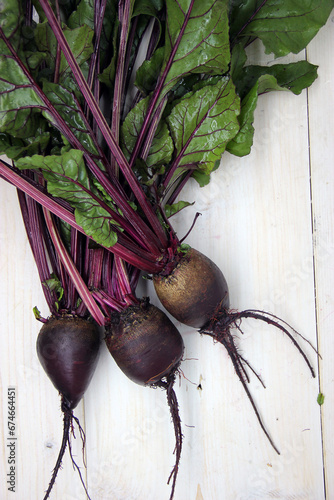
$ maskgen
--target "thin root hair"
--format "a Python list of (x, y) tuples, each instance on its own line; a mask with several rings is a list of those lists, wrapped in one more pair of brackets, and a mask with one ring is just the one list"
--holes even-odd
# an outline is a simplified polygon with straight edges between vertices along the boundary
[(304, 336), (291, 325), (288, 322), (277, 316), (272, 313), (260, 310), (253, 309), (249, 309), (242, 312), (249, 313), (254, 313), (259, 314), (264, 316), (268, 316), (268, 318), (272, 318), (272, 319), (282, 323), (283, 324), (289, 328), (292, 332), (303, 340), (310, 345), (310, 346), (317, 355), (318, 356), (322, 359), (320, 354), (314, 346), (311, 341)]
[[(76, 423), (78, 427), (80, 436), (82, 443), (82, 450), (83, 462), (85, 467), (87, 466), (86, 461), (85, 451), (86, 441), (86, 436), (84, 431), (82, 427), (78, 418), (73, 415), (73, 418)], [(73, 432), (73, 435), (75, 438), (74, 434)]]
[(175, 391), (174, 392), (175, 375), (175, 371), (166, 377), (166, 381), (161, 381), (156, 384), (159, 387), (161, 387), (166, 390), (167, 399), (174, 428), (175, 440), (175, 446), (173, 454), (175, 454), (175, 463), (173, 468), (168, 478), (167, 483), (168, 485), (172, 481), (171, 491), (169, 500), (173, 500), (180, 460), (181, 454), (182, 449), (183, 437), (181, 426), (181, 421), (179, 413), (179, 407)]
[(240, 353), (239, 352), (240, 361), (241, 359), (242, 363), (246, 364), (247, 366), (257, 378), (263, 387), (264, 388), (266, 388), (265, 384), (261, 377), (252, 366), (244, 357), (240, 355)]
[(183, 370), (179, 367), (177, 370), (177, 373), (178, 371), (180, 382), (182, 379), (183, 378), (188, 382), (193, 385), (196, 385), (197, 387), (197, 383), (192, 381), (185, 375)]
[(69, 443), (69, 451), (73, 467), (77, 470), (80, 480), (87, 496), (88, 500), (91, 500), (84, 480), (79, 466), (78, 465), (75, 461), (72, 452), (72, 450), (70, 440)]
[(62, 461), (66, 448), (67, 444), (69, 444), (69, 436), (70, 430), (72, 423), (73, 414), (71, 410), (64, 409), (62, 404), (63, 412), (63, 436), (61, 445), (56, 464), (53, 470), (51, 479), (48, 488), (45, 493), (44, 499), (42, 500), (47, 500), (55, 483), (56, 478), (59, 471), (61, 467)]
[(62, 404), (63, 418), (63, 434), (62, 441), (56, 464), (53, 470), (51, 479), (48, 488), (45, 493), (43, 500), (47, 500), (55, 483), (57, 475), (60, 469), (62, 469), (62, 462), (65, 452), (67, 445), (71, 459), (73, 467), (78, 473), (82, 484), (88, 499), (91, 500), (86, 486), (83, 478), (81, 472), (80, 468), (75, 461), (73, 456), (71, 443), (70, 436), (71, 433), (75, 439), (73, 419), (78, 426), (79, 432), (83, 445), (83, 455), (84, 457), (85, 441), (85, 434), (82, 428), (78, 418), (74, 416), (72, 410), (67, 408), (63, 398)]
[[(304, 359), (306, 363), (310, 370), (312, 377), (315, 378), (316, 376), (314, 369), (306, 354), (293, 336), (286, 327), (290, 328), (292, 332), (299, 336), (309, 344), (315, 352), (319, 355), (317, 351), (310, 341), (303, 336), (285, 321), (278, 317), (272, 314), (267, 312), (249, 309), (250, 310), (245, 310), (239, 313), (234, 313), (234, 315), (236, 320), (244, 318), (251, 318), (260, 320), (281, 330), (292, 342)], [(234, 320), (232, 319), (231, 323), (233, 324)]]
[[(237, 375), (242, 384), (245, 391), (251, 404), (260, 426), (267, 438), (271, 445), (278, 455), (281, 455), (277, 447), (274, 443), (267, 430), (263, 422), (259, 412), (252, 396), (248, 388), (249, 378), (243, 363), (244, 363), (255, 373), (259, 379), (259, 377), (254, 370), (250, 365), (238, 352), (234, 343), (233, 337), (229, 332), (225, 332), (225, 335), (222, 335), (218, 341), (225, 347), (231, 360)], [(206, 334), (217, 340), (217, 334), (213, 332), (207, 331), (202, 331), (200, 332)]]
[(265, 385), (260, 376), (245, 358), (241, 355), (232, 335), (230, 329), (234, 327), (242, 334), (241, 324), (242, 319), (249, 318), (260, 320), (281, 330), (292, 342), (304, 359), (312, 374), (315, 379), (315, 372), (307, 356), (297, 341), (293, 336), (292, 333), (299, 336), (309, 344), (318, 355), (317, 351), (308, 339), (295, 330), (290, 324), (271, 313), (254, 309), (250, 309), (239, 312), (225, 309), (220, 303), (211, 319), (200, 331), (201, 334), (205, 334), (211, 336), (215, 342), (221, 343), (226, 349), (236, 372), (250, 401), (256, 416), (261, 427), (275, 451), (279, 454), (279, 452), (268, 433), (262, 421), (261, 417), (250, 392), (247, 385), (250, 380), (245, 367), (248, 367), (265, 388)]

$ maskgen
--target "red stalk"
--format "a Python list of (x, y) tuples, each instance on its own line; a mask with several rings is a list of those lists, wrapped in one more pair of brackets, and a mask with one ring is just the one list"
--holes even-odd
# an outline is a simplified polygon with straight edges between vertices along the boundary
[[(52, 197), (36, 187), (18, 174), (8, 165), (4, 162), (0, 160), (0, 176), (7, 181), (30, 196), (48, 210), (66, 222), (79, 231), (87, 236), (83, 229), (76, 223), (74, 214), (61, 205)], [(122, 258), (127, 262), (140, 269), (146, 272), (151, 273), (159, 272), (163, 267), (163, 263), (152, 258), (152, 254), (146, 252), (135, 245), (127, 238), (120, 233), (117, 241), (114, 246), (107, 249)]]
[(129, 305), (134, 305), (140, 303), (136, 298), (133, 293), (133, 289), (131, 287), (127, 270), (125, 262), (121, 259), (115, 256), (115, 266), (117, 277), (117, 281), (119, 285), (120, 293), (123, 299)]
[[(42, 236), (43, 232), (43, 225), (41, 222), (40, 212), (39, 212), (37, 203), (29, 197), (27, 197), (22, 191), (18, 190), (17, 192), (22, 216), (28, 239), (36, 265), (41, 283), (44, 283), (50, 276), (50, 271), (46, 256), (45, 245), (45, 241)], [(51, 312), (54, 313), (56, 312), (54, 305), (57, 299), (56, 294), (47, 287), (43, 286), (43, 292), (47, 303)]]
[[(114, 175), (111, 182), (106, 176), (97, 166), (91, 153), (87, 152), (57, 111), (41, 89), (33, 79), (25, 67), (9, 42), (4, 35), (0, 26), (0, 33), (8, 48), (24, 73), (29, 80), (31, 86), (44, 104), (44, 109), (41, 105), (41, 108), (48, 112), (52, 117), (55, 123), (54, 124), (59, 130), (69, 141), (75, 149), (83, 151), (88, 166), (91, 171), (117, 204), (137, 232), (142, 243), (158, 258), (161, 253), (159, 249), (162, 243), (160, 239), (151, 231), (129, 203), (121, 186)], [(89, 130), (89, 125), (82, 112), (82, 116)], [(151, 208), (155, 221), (159, 222)], [(143, 193), (146, 203), (151, 207), (146, 198), (145, 194)], [(160, 232), (164, 232), (160, 224)], [(93, 132), (90, 137), (94, 137)], [(97, 149), (100, 151), (98, 144)]]
[(46, 16), (53, 31), (76, 80), (88, 106), (102, 134), (108, 145), (139, 204), (164, 248), (168, 247), (168, 239), (158, 219), (144, 193), (138, 180), (129, 165), (123, 153), (113, 135), (104, 116), (95, 99), (68, 44), (66, 39), (52, 9), (47, 0), (40, 0), (40, 4), (43, 9)]
[(47, 226), (52, 240), (60, 259), (78, 292), (90, 313), (97, 323), (102, 327), (105, 323), (105, 317), (96, 303), (84, 281), (73, 262), (64, 245), (54, 224), (51, 213), (47, 210), (43, 209), (44, 214)]
[[(129, 32), (131, 17), (131, 4), (130, 0), (124, 0), (124, 2), (119, 2), (119, 19), (121, 23), (121, 29), (118, 53), (116, 72), (115, 77), (113, 101), (113, 109), (111, 127), (111, 132), (118, 144), (119, 140), (120, 118), (122, 102), (122, 93), (124, 86), (124, 69), (126, 53), (127, 41)], [(116, 162), (112, 161), (112, 166), (116, 176), (117, 175)]]
[(130, 161), (130, 167), (133, 168), (135, 161), (139, 154), (146, 136), (151, 121), (152, 115), (159, 100), (162, 96), (160, 95), (162, 91), (164, 84), (178, 48), (189, 20), (192, 9), (194, 4), (194, 0), (192, 0), (190, 4), (182, 25), (181, 29), (171, 53), (163, 72), (154, 91), (148, 107), (148, 109), (144, 121), (132, 153)]
[[(82, 272), (80, 259), (81, 253), (80, 251), (81, 247), (80, 243), (80, 239), (81, 234), (75, 229), (71, 227), (71, 240), (70, 247), (71, 253), (70, 255), (73, 261), (73, 263), (81, 276)], [(68, 309), (71, 304), (75, 304), (76, 300), (75, 299), (77, 291), (73, 282), (69, 280), (67, 288), (68, 288)]]
[[(97, 57), (99, 49), (104, 17), (105, 13), (106, 6), (107, 0), (102, 0), (100, 5), (98, 5), (98, 2), (95, 2), (95, 27), (94, 31), (95, 35), (94, 51), (91, 58), (88, 77), (88, 84), (91, 89), (93, 85), (94, 76), (96, 69)], [(98, 16), (96, 12), (99, 7)]]

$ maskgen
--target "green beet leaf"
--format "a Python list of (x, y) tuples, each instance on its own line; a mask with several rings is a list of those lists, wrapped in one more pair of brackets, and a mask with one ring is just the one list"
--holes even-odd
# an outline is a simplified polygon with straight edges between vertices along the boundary
[[(88, 74), (88, 62), (93, 52), (93, 41), (94, 31), (88, 25), (84, 24), (78, 28), (70, 29), (65, 27), (63, 31), (72, 52), (77, 62), (84, 74)], [(53, 82), (56, 61), (57, 45), (56, 39), (48, 22), (40, 23), (36, 26), (35, 34), (36, 44), (39, 51), (45, 53), (46, 70), (40, 74), (40, 78), (45, 78)], [(76, 92), (79, 98), (81, 98), (81, 94), (77, 86), (75, 79), (63, 54), (61, 54), (58, 79), (59, 83), (67, 88)]]
[[(74, 56), (81, 69), (84, 73), (88, 73), (88, 62), (93, 52), (93, 47), (92, 40), (95, 32), (86, 25), (80, 27), (72, 30), (64, 30), (67, 41)], [(65, 57), (62, 55), (60, 63), (59, 78), (59, 82), (75, 91), (78, 91), (77, 84), (73, 76)], [(77, 95), (81, 96), (80, 90)]]
[(232, 46), (241, 41), (244, 46), (256, 38), (261, 38), (267, 53), (274, 53), (277, 58), (291, 53), (299, 53), (312, 39), (326, 22), (334, 6), (334, 0), (260, 0), (230, 0), (230, 35)]
[(257, 82), (259, 79), (259, 95), (270, 91), (285, 90), (289, 90), (297, 95), (301, 93), (303, 89), (309, 87), (317, 77), (317, 67), (307, 61), (303, 60), (294, 63), (284, 64), (276, 64), (268, 67), (251, 65), (244, 68), (242, 74), (236, 84), (236, 88), (239, 95), (243, 98)]
[(143, 62), (143, 63), (138, 69), (136, 73), (135, 86), (141, 91), (144, 96), (146, 96), (155, 89), (160, 72), (163, 64), (164, 56), (164, 47), (160, 47), (155, 51), (150, 59)]
[(54, 291), (57, 295), (58, 299), (60, 302), (64, 294), (64, 289), (60, 281), (54, 273), (52, 273), (49, 279), (45, 280), (42, 284), (47, 287), (50, 291)]
[(24, 19), (22, 2), (18, 0), (1, 0), (0, 5), (0, 26), (4, 33), (7, 38), (8, 38), (15, 49), (19, 49), (21, 34), (21, 29)]
[(163, 121), (160, 121), (149, 152), (147, 160), (147, 165), (150, 167), (158, 166), (167, 164), (171, 161), (173, 150), (174, 150), (172, 138), (171, 138), (167, 124)]
[(203, 187), (209, 184), (211, 177), (211, 173), (218, 169), (220, 164), (220, 160), (217, 160), (212, 168), (206, 170), (204, 169), (198, 168), (193, 172), (192, 177), (196, 180), (200, 187)]
[(240, 101), (235, 92), (231, 79), (223, 78), (219, 84), (206, 86), (195, 92), (186, 95), (173, 109), (167, 120), (176, 149), (177, 156), (173, 167), (188, 166), (192, 168), (196, 165), (198, 169), (207, 174), (212, 170), (224, 151), (228, 142), (236, 135), (239, 129), (238, 116), (240, 109)]
[(166, 217), (169, 218), (179, 212), (186, 207), (194, 205), (194, 202), (178, 201), (179, 202), (170, 205), (168, 204), (165, 205), (164, 209)]
[[(4, 53), (0, 58), (0, 132), (4, 132), (18, 138), (25, 138), (35, 136), (35, 132), (38, 126), (38, 119), (34, 108), (43, 108), (43, 103), (31, 86), (29, 80), (15, 60)], [(3, 42), (0, 40), (0, 50), (3, 50)]]
[[(228, 22), (226, 2), (219, 0), (211, 0), (195, 1), (187, 21), (191, 0), (182, 0), (178, 2), (167, 0), (167, 19), (165, 53), (165, 62), (169, 59), (172, 50), (177, 43), (177, 48), (172, 65), (167, 75), (165, 89), (174, 86), (178, 79), (188, 73), (192, 72), (212, 75), (226, 73), (230, 59), (230, 54), (228, 32)], [(177, 42), (185, 22), (187, 23), (180, 42)]]
[(259, 85), (257, 82), (255, 85), (241, 102), (241, 110), (238, 119), (240, 126), (239, 132), (236, 135), (227, 145), (226, 149), (228, 152), (237, 156), (244, 156), (249, 154), (253, 143), (254, 129), (253, 124), (254, 118), (254, 114), (258, 99), (258, 91)]
[(107, 65), (103, 70), (98, 76), (100, 82), (104, 84), (109, 88), (113, 88), (116, 70), (117, 60), (117, 37), (119, 30), (120, 25), (118, 19), (115, 20), (113, 35), (112, 38), (112, 45), (113, 49), (112, 52), (112, 56), (109, 61)]
[[(136, 142), (140, 128), (143, 124), (148, 105), (149, 98), (145, 98), (140, 101), (128, 114), (121, 128), (121, 145), (125, 155), (129, 160)], [(149, 151), (146, 161), (146, 165), (149, 167), (161, 166), (170, 162), (174, 149), (172, 140), (167, 125), (164, 121), (160, 121)]]
[(131, 60), (130, 67), (133, 67), (133, 56), (135, 56), (138, 46), (143, 35), (149, 24), (154, 18), (155, 24), (155, 28), (158, 33), (155, 44), (155, 48), (157, 47), (160, 41), (161, 36), (162, 32), (162, 25), (159, 13), (163, 8), (163, 0), (136, 0), (133, 7), (132, 17), (136, 18), (136, 26), (135, 35), (133, 39), (133, 43), (131, 49), (131, 53), (132, 55)]
[(35, 319), (39, 320), (41, 318), (41, 314), (37, 306), (34, 306), (33, 308), (33, 312)]
[[(44, 82), (43, 91), (49, 100), (77, 138), (85, 149), (90, 153), (97, 155), (98, 153), (96, 146), (85, 119), (76, 99), (72, 92), (63, 87), (59, 84), (55, 84), (50, 82)], [(44, 114), (47, 119), (53, 124), (55, 123), (50, 115), (47, 111)]]
[[(78, 28), (85, 24), (93, 31), (95, 27), (95, 13), (94, 8), (97, 3), (92, 0), (81, 0), (78, 4), (76, 9), (70, 16), (67, 24), (70, 29)], [(106, 6), (107, 15), (104, 16), (103, 21), (103, 26), (100, 39), (100, 50), (101, 64), (103, 67), (108, 55), (111, 34), (112, 34), (116, 16), (116, 4), (113, 0), (108, 0)]]
[[(131, 2), (130, 9), (132, 18), (136, 18), (136, 28), (130, 49), (131, 53), (129, 63), (129, 68), (133, 68), (134, 61), (140, 41), (146, 29), (152, 18), (155, 18), (158, 22), (161, 36), (161, 26), (160, 21), (157, 15), (158, 11), (162, 9), (162, 3), (159, 1), (143, 0), (138, 0), (134, 2)], [(99, 80), (112, 89), (115, 75), (118, 53), (118, 45), (117, 47), (120, 24), (118, 19), (116, 19), (112, 40), (112, 56), (108, 65), (99, 75)], [(145, 71), (143, 71), (142, 76), (145, 77)], [(144, 65), (147, 64), (145, 60)], [(154, 79), (154, 86), (156, 82)], [(140, 89), (140, 84), (138, 86)]]
[(46, 148), (50, 141), (50, 132), (42, 132), (36, 129), (36, 138), (32, 138), (22, 139), (16, 138), (4, 133), (0, 133), (0, 154), (5, 154), (9, 159), (16, 160), (23, 156), (31, 156), (39, 153), (46, 150)]
[[(241, 96), (241, 111), (239, 117), (240, 129), (237, 135), (231, 140), (226, 149), (232, 154), (239, 156), (243, 156), (249, 154), (253, 143), (254, 127), (253, 128), (254, 114), (258, 99), (258, 95), (272, 91), (290, 91), (296, 94), (300, 94), (303, 89), (309, 87), (317, 77), (317, 67), (305, 61), (299, 61), (299, 62), (287, 64), (276, 64), (268, 67), (260, 66), (246, 66), (235, 80), (238, 94)], [(237, 73), (238, 68), (234, 69)]]
[(154, 54), (150, 62), (145, 62), (142, 68), (138, 70), (136, 83), (138, 87), (145, 90), (153, 90), (159, 71), (163, 75), (164, 83), (159, 99), (163, 98), (182, 78), (192, 73), (200, 74), (219, 75), (224, 74), (228, 69), (230, 58), (230, 53), (228, 33), (228, 19), (226, 2), (219, 0), (211, 0), (195, 1), (191, 10), (191, 0), (182, 0), (178, 2), (166, 0), (167, 14), (165, 41), (164, 47)]

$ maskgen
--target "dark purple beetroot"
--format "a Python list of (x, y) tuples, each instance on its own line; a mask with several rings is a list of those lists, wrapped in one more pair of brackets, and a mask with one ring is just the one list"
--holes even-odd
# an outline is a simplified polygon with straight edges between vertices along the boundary
[(82, 398), (91, 380), (97, 364), (100, 344), (100, 335), (96, 325), (81, 318), (70, 316), (66, 316), (58, 318), (51, 317), (47, 323), (42, 326), (37, 339), (37, 352), (39, 360), (48, 376), (57, 390), (60, 392), (68, 409), (73, 410)]
[[(91, 380), (97, 364), (100, 345), (100, 335), (98, 327), (94, 324), (80, 318), (67, 315), (58, 318), (52, 317), (42, 326), (37, 339), (37, 351), (38, 357), (46, 373), (61, 396), (61, 407), (63, 414), (63, 439), (57, 460), (44, 500), (48, 498), (55, 482), (67, 444), (70, 444), (70, 432), (74, 419), (77, 424), (82, 436), (83, 432), (78, 419), (73, 414), (73, 410), (82, 398)], [(77, 469), (88, 497), (88, 493), (79, 468), (71, 455), (73, 464)]]
[(160, 301), (170, 314), (171, 314), (179, 321), (189, 326), (197, 328), (202, 328), (212, 317), (219, 304), (224, 309), (229, 309), (229, 295), (227, 283), (220, 269), (207, 257), (195, 249), (191, 248), (184, 256), (169, 276), (154, 275), (153, 280), (155, 289)]
[(106, 343), (111, 354), (122, 371), (133, 381), (141, 385), (160, 387), (166, 390), (167, 400), (170, 410), (174, 428), (175, 438), (175, 464), (169, 476), (168, 483), (172, 480), (170, 500), (173, 499), (182, 448), (182, 432), (177, 399), (174, 389), (175, 375), (181, 361), (184, 349), (184, 343), (178, 330), (162, 310), (144, 301), (137, 305), (130, 306), (121, 313), (115, 314), (113, 322), (107, 330)]
[(117, 315), (106, 336), (106, 343), (109, 350), (121, 370), (133, 381), (142, 385), (153, 385), (176, 369), (180, 362), (183, 354), (184, 346), (182, 338), (176, 327), (162, 311), (151, 304), (143, 303), (137, 306), (131, 306)]

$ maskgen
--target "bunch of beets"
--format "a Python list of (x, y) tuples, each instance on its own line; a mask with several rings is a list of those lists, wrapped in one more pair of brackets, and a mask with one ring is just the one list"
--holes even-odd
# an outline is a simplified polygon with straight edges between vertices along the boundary
[(97, 0), (40, 1), (2, 0), (0, 7), (0, 153), (7, 156), (8, 161), (0, 161), (0, 177), (17, 187), (19, 202), (26, 230), (51, 316), (44, 319), (36, 307), (35, 316), (43, 324), (37, 339), (37, 353), (42, 366), (60, 394), (63, 417), (63, 439), (57, 462), (44, 498), (50, 495), (75, 423), (83, 430), (73, 412), (87, 389), (97, 364), (102, 339), (122, 371), (135, 383), (165, 389), (175, 433), (175, 463), (168, 480), (171, 484), (170, 500), (174, 495), (183, 439), (174, 382), (183, 357), (184, 342), (174, 323), (146, 297), (136, 297), (136, 288), (143, 274), (153, 281), (155, 291), (164, 308), (177, 320), (212, 338), (225, 347), (263, 430), (275, 450), (279, 452), (265, 428), (248, 388), (248, 369), (254, 371), (237, 349), (231, 330), (240, 327), (242, 318), (253, 318), (274, 326), (290, 338), (315, 376), (312, 366), (296, 339), (297, 333), (287, 323), (270, 313), (251, 309), (240, 312), (230, 309), (228, 285), (220, 269), (207, 257), (181, 240), (172, 227), (171, 216), (190, 205), (180, 199), (181, 190), (190, 178), (195, 178), (201, 187), (210, 182), (210, 173), (219, 167), (224, 150), (241, 157), (250, 153), (253, 137), (253, 119), (258, 97), (264, 92), (286, 89), (298, 94), (312, 83), (317, 75), (316, 67), (306, 61), (268, 66), (252, 65), (247, 62), (248, 47), (257, 39), (277, 57), (300, 52), (325, 23), (334, 6), (334, 2), (303, 1), (215, 0)]

